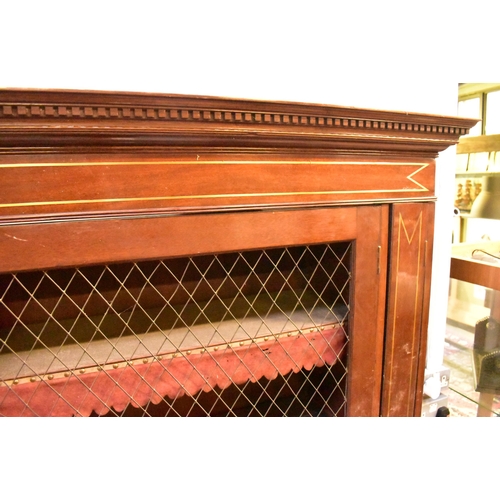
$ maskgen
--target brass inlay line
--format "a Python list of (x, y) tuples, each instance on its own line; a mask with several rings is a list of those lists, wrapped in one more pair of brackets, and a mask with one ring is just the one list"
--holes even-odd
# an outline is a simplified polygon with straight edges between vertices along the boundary
[(360, 190), (304, 192), (288, 192), (266, 193), (246, 193), (226, 194), (204, 195), (186, 195), (159, 197), (131, 198), (98, 199), (76, 200), (61, 200), (49, 202), (44, 201), (40, 202), (27, 202), (0, 204), (0, 208), (24, 207), (35, 206), (48, 206), (72, 204), (109, 203), (141, 201), (155, 201), (178, 200), (210, 199), (231, 198), (266, 197), (300, 196), (315, 195), (352, 194), (377, 193), (386, 193), (403, 192), (407, 193), (429, 191), (425, 190), (396, 189), (394, 190)]
[[(412, 336), (412, 355), (415, 348), (415, 343), (417, 320), (417, 316), (419, 293), (420, 265), (421, 252), (422, 220), (422, 212), (420, 212), (418, 220), (419, 233), (418, 240), (417, 268), (416, 278), (414, 310)], [(414, 363), (412, 362), (410, 365), (410, 375), (409, 379), (412, 383), (413, 371), (413, 367)], [(410, 399), (410, 395), (408, 398), (407, 413), (409, 415)]]
[(389, 388), (387, 402), (387, 407), (388, 411), (390, 410), (391, 398), (392, 391), (393, 371), (394, 350), (395, 348), (394, 334), (396, 326), (397, 315), (398, 289), (398, 278), (399, 274), (400, 254), (401, 232), (401, 214), (399, 214), (398, 233), (397, 241), (396, 264), (396, 280), (394, 294), (394, 303), (392, 332), (391, 345), (391, 352), (388, 384)]
[(420, 167), (405, 178), (417, 186), (417, 189), (402, 188), (398, 189), (377, 189), (355, 190), (277, 192), (251, 193), (231, 193), (163, 196), (157, 197), (128, 197), (78, 200), (65, 200), (30, 202), (8, 203), (0, 204), (0, 208), (5, 208), (39, 206), (52, 206), (72, 204), (111, 203), (127, 202), (181, 200), (210, 199), (237, 198), (262, 197), (303, 196), (318, 195), (359, 194), (376, 193), (401, 193), (427, 192), (430, 190), (413, 179), (414, 175), (426, 168), (429, 164), (415, 163), (387, 162), (333, 162), (328, 161), (322, 162), (316, 162), (298, 161), (294, 162), (280, 161), (268, 161), (264, 162), (254, 161), (221, 162), (217, 161), (182, 161), (176, 162), (163, 161), (159, 162), (122, 162), (100, 163), (41, 164), (35, 164), (3, 165), (2, 168), (22, 166), (42, 166), (49, 167), (63, 165), (100, 165), (167, 164), (218, 164), (222, 163), (233, 164), (308, 164), (335, 165), (339, 164), (368, 165), (414, 165)]
[(143, 165), (196, 164), (271, 164), (330, 165), (328, 164), (336, 165), (340, 164), (351, 165), (410, 165), (421, 166), (421, 169), (417, 170), (413, 175), (429, 164), (420, 162), (389, 162), (367, 161), (301, 161), (293, 160), (289, 161), (281, 160), (222, 160), (172, 160), (174, 161), (165, 160), (153, 161), (118, 161), (86, 162), (66, 162), (44, 163), (28, 163), (0, 164), (0, 168), (16, 168), (39, 167), (79, 166), (127, 165)]

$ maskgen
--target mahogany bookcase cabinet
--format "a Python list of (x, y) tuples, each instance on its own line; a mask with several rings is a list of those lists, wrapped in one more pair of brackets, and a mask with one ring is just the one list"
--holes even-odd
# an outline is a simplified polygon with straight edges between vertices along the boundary
[(436, 154), (454, 144), (476, 122), (458, 118), (309, 104), (176, 95), (12, 89), (0, 91), (0, 414), (7, 416), (107, 415), (182, 416), (414, 416), (420, 414), (426, 344), (433, 233), (435, 165)]

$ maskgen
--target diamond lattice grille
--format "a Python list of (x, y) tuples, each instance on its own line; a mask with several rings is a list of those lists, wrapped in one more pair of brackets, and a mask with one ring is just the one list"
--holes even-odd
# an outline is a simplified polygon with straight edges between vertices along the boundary
[(4, 415), (30, 415), (257, 416), (295, 416), (340, 415), (345, 414), (346, 392), (349, 296), (351, 245), (342, 243), (239, 252), (133, 263), (20, 273), (0, 276), (0, 413)]

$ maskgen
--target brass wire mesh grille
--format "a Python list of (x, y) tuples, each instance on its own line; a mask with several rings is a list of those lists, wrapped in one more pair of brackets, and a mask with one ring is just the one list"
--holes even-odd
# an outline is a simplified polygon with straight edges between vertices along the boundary
[(67, 269), (26, 272), (0, 276), (0, 414), (4, 415), (215, 416), (331, 416), (344, 414), (346, 410), (346, 390), (349, 298), (351, 243), (341, 243), (291, 247)]

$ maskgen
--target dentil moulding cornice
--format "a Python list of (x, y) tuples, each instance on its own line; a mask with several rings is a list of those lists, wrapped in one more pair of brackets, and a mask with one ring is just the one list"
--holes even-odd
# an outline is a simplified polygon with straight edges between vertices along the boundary
[(329, 105), (263, 101), (199, 96), (87, 91), (3, 89), (0, 93), (0, 152), (19, 153), (26, 148), (37, 148), (41, 151), (51, 152), (101, 148), (168, 147), (236, 148), (311, 149), (373, 153), (394, 152), (413, 154), (423, 153), (434, 158), (441, 151), (454, 144), (475, 124), (476, 120), (425, 114), (362, 109)]

